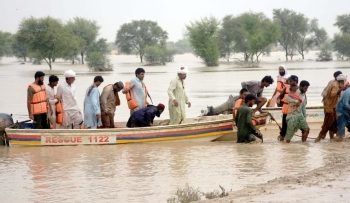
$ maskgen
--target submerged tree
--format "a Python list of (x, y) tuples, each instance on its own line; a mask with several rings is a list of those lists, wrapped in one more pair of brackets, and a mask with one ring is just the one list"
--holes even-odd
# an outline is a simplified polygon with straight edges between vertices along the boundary
[(199, 21), (194, 22), (187, 26), (188, 35), (190, 40), (190, 42), (195, 54), (202, 58), (207, 66), (217, 66), (220, 53), (218, 43), (218, 35), (219, 23), (217, 19), (213, 18), (204, 18)]
[(76, 16), (73, 20), (68, 22), (66, 26), (78, 39), (78, 52), (80, 53), (81, 57), (81, 63), (84, 64), (84, 56), (89, 46), (93, 43), (94, 43), (98, 34), (99, 27), (98, 27), (96, 22), (95, 21), (91, 21), (83, 18), (77, 17)]
[(117, 33), (116, 39), (116, 43), (121, 52), (128, 54), (135, 54), (139, 55), (140, 60), (142, 64), (145, 51), (146, 47), (153, 46), (158, 46), (165, 47), (167, 38), (167, 32), (162, 29), (156, 22), (144, 20), (140, 20), (136, 21), (132, 21), (131, 23), (126, 23), (121, 26)]
[(22, 33), (18, 32), (13, 36), (12, 43), (12, 49), (14, 56), (16, 56), (18, 58), (22, 58), (25, 63), (29, 54), (28, 43), (27, 45), (25, 36), (22, 35)]
[(107, 54), (110, 52), (106, 39), (100, 39), (97, 41), (92, 43), (89, 47), (87, 51), (87, 55), (86, 58), (89, 67), (96, 71), (107, 71), (112, 70), (112, 66), (110, 63), (108, 57), (107, 59)]
[(73, 45), (72, 41), (76, 40), (74, 36), (66, 29), (64, 27), (62, 23), (58, 20), (50, 17), (42, 18), (37, 19), (32, 17), (33, 18), (25, 19), (21, 22), (18, 32), (25, 36), (25, 43), (27, 44), (30, 51), (37, 59), (41, 60), (45, 60), (49, 67), (51, 71), (52, 67), (52, 63), (55, 59), (63, 56), (65, 52), (71, 50)]
[(12, 52), (11, 46), (11, 42), (12, 34), (8, 32), (4, 32), (0, 31), (0, 57), (10, 55)]
[(341, 31), (341, 33), (339, 33), (335, 34), (333, 44), (334, 42), (334, 49), (339, 53), (340, 57), (340, 58), (344, 59), (346, 57), (348, 60), (350, 57), (350, 14), (344, 14), (346, 15), (341, 15), (337, 17), (337, 22), (334, 24), (338, 26)]

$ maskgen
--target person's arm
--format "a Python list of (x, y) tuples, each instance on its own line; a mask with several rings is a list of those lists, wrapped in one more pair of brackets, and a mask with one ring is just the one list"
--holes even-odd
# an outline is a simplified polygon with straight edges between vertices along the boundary
[(250, 127), (248, 128), (252, 128), (250, 129), (255, 132), (256, 131), (256, 127), (253, 125), (252, 120), (252, 111), (247, 109), (245, 113), (246, 115), (246, 124)]
[(27, 106), (28, 114), (29, 118), (33, 120), (33, 115), (31, 111), (31, 103), (34, 93), (33, 89), (30, 87), (28, 87), (27, 92)]
[(122, 93), (124, 93), (124, 94), (129, 91), (134, 87), (134, 83), (132, 79), (131, 81), (125, 82), (124, 89), (123, 87)]
[(102, 92), (100, 98), (101, 106), (101, 110), (105, 112), (109, 111), (105, 108), (107, 108), (107, 100), (110, 93), (107, 88), (108, 87), (105, 87)]
[(99, 93), (97, 88), (94, 88), (91, 90), (90, 97), (93, 109), (93, 111), (95, 114), (96, 115), (100, 115), (101, 113), (100, 104), (99, 97)]
[(170, 100), (172, 101), (176, 100), (174, 93), (174, 91), (176, 88), (177, 84), (177, 80), (172, 80), (170, 83), (169, 87), (167, 91), (168, 95)]

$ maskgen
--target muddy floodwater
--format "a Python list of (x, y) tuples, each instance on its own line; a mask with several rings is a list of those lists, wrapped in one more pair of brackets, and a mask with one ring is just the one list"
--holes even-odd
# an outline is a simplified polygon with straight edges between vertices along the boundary
[[(259, 186), (266, 187), (268, 181), (279, 181), (283, 183), (284, 178), (322, 169), (334, 161), (334, 157), (344, 157), (350, 153), (350, 142), (332, 143), (326, 140), (316, 145), (311, 139), (303, 145), (298, 137), (294, 138), (295, 143), (289, 145), (276, 142), (278, 132), (274, 125), (270, 124), (262, 130), (265, 137), (264, 144), (236, 144), (232, 142), (171, 142), (102, 146), (17, 147), (0, 147), (0, 185), (2, 189), (1, 202), (164, 202), (175, 194), (176, 190), (183, 187), (187, 184), (206, 192), (218, 190), (220, 185), (229, 190), (246, 192), (245, 190)], [(155, 103), (162, 102), (167, 105), (168, 100), (166, 91), (171, 79), (176, 76), (176, 67), (187, 66), (189, 70), (185, 88), (193, 105), (187, 112), (189, 117), (199, 116), (201, 110), (207, 106), (220, 104), (231, 94), (236, 95), (240, 88), (240, 82), (248, 80), (259, 80), (265, 75), (272, 75), (275, 79), (277, 72), (277, 66), (283, 62), (283, 55), (276, 53), (274, 58), (268, 57), (257, 67), (243, 67), (236, 64), (224, 64), (217, 67), (205, 67), (199, 59), (189, 54), (176, 56), (174, 62), (163, 66), (143, 66), (146, 71), (145, 82)], [(82, 108), (85, 91), (92, 82), (94, 76), (100, 74), (106, 79), (102, 86), (121, 80), (125, 81), (133, 77), (135, 68), (140, 66), (135, 56), (112, 56), (111, 61), (116, 69), (112, 72), (102, 73), (91, 72), (83, 65), (72, 65), (62, 62), (55, 63), (53, 71), (49, 72), (45, 64), (38, 66), (28, 64), (22, 65), (13, 58), (5, 58), (0, 61), (0, 84), (2, 95), (0, 101), (0, 112), (13, 114), (16, 120), (26, 120), (26, 86), (34, 80), (33, 76), (36, 70), (43, 70), (48, 74), (57, 74), (62, 82), (64, 70), (71, 68), (77, 72), (77, 97)], [(314, 62), (307, 59), (314, 59), (314, 53), (310, 53), (304, 62), (287, 62), (288, 74), (297, 74), (300, 80), (308, 80), (311, 84), (308, 94), (308, 105), (320, 105), (320, 92), (332, 77), (333, 71), (340, 70), (350, 76), (350, 62)], [(284, 188), (286, 195), (273, 191), (262, 196), (254, 196), (242, 201), (299, 201)], [(328, 201), (328, 199), (318, 199), (303, 192), (302, 187), (308, 188), (310, 192), (319, 190), (321, 186), (309, 183), (295, 188), (294, 194), (305, 196), (304, 201)], [(341, 189), (334, 193), (339, 201), (348, 200), (343, 191), (349, 191), (349, 173), (342, 179), (332, 180)], [(117, 108), (116, 121), (125, 121), (129, 114), (123, 94), (121, 95), (122, 105)], [(311, 137), (315, 137), (319, 131), (320, 123), (312, 124)], [(265, 96), (270, 97), (274, 90), (274, 85), (263, 92)], [(161, 116), (168, 119), (168, 110)], [(323, 188), (325, 193), (332, 191)], [(343, 165), (345, 171), (349, 168)]]

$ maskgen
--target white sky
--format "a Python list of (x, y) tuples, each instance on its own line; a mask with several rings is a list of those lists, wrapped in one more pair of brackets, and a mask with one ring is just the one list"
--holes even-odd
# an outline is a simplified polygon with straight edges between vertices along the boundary
[(0, 0), (0, 30), (15, 33), (21, 20), (26, 17), (40, 17), (51, 16), (60, 19), (65, 22), (76, 16), (85, 18), (96, 21), (100, 27), (100, 37), (107, 38), (108, 41), (114, 41), (117, 31), (122, 24), (135, 20), (143, 19), (157, 21), (160, 26), (168, 32), (169, 40), (175, 41), (182, 38), (185, 29), (185, 25), (192, 21), (208, 16), (213, 16), (222, 19), (226, 14), (237, 15), (247, 11), (262, 12), (272, 19), (272, 10), (276, 8), (288, 8), (304, 14), (309, 18), (317, 18), (321, 27), (324, 27), (331, 36), (339, 30), (333, 26), (337, 15), (350, 13), (350, 0), (243, 0), (143, 0), (38, 0)]

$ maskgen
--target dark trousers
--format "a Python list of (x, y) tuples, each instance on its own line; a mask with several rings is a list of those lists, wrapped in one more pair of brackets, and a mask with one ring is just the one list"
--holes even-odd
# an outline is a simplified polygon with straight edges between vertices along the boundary
[(115, 127), (114, 122), (114, 114), (112, 113), (102, 113), (101, 115), (102, 125), (103, 123), (103, 128), (113, 128)]
[(321, 130), (319, 134), (319, 137), (323, 139), (325, 138), (328, 131), (331, 133), (329, 134), (333, 134), (337, 132), (337, 128), (336, 113), (334, 109), (334, 112), (330, 113), (325, 112), (325, 115), (323, 124), (321, 128)]
[(283, 114), (282, 121), (282, 129), (280, 131), (280, 135), (283, 139), (285, 137), (287, 129), (287, 119), (286, 121), (287, 114)]
[(50, 129), (50, 126), (48, 121), (47, 114), (45, 113), (42, 114), (34, 115), (34, 128), (37, 129)]

